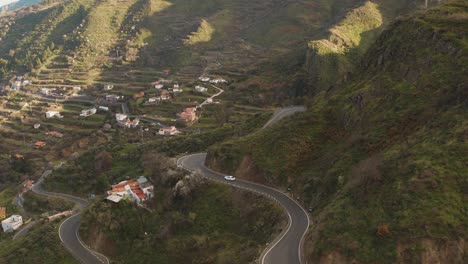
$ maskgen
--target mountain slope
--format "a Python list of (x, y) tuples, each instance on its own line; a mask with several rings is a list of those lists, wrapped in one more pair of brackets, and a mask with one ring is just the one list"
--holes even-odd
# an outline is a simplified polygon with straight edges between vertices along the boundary
[(224, 143), (209, 149), (209, 166), (237, 175), (287, 187), (307, 206), (313, 208), (315, 221), (306, 243), (309, 260), (326, 263), (338, 263), (350, 261), (388, 263), (415, 260), (426, 263), (434, 259), (456, 263), (466, 261), (467, 200), (468, 180), (464, 155), (467, 145), (466, 121), (468, 73), (468, 47), (466, 38), (468, 5), (463, 1), (452, 1), (447, 4), (409, 18), (400, 19), (382, 34), (366, 55), (351, 81), (344, 86), (319, 94), (312, 103), (308, 112), (266, 131), (261, 131), (244, 138)]

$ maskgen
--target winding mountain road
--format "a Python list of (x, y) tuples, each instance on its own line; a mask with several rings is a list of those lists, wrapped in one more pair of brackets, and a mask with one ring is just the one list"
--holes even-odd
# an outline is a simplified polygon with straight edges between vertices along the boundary
[[(232, 186), (241, 189), (260, 194), (280, 204), (284, 209), (288, 216), (288, 227), (265, 249), (260, 258), (260, 264), (296, 264), (304, 263), (302, 251), (304, 237), (310, 225), (310, 220), (307, 212), (291, 197), (286, 193), (276, 189), (263, 185), (239, 179), (232, 181), (228, 181), (223, 178), (224, 174), (211, 170), (205, 166), (206, 153), (199, 153), (181, 157), (177, 161), (177, 165), (191, 172), (200, 171), (206, 178)], [(301, 106), (282, 108), (278, 110), (262, 129), (265, 129), (282, 119), (295, 113), (305, 111), (306, 107)]]
[(74, 202), (79, 208), (77, 213), (71, 216), (62, 222), (59, 228), (59, 236), (61, 241), (67, 250), (80, 262), (86, 264), (106, 264), (110, 263), (109, 259), (103, 255), (92, 250), (82, 242), (79, 236), (79, 229), (81, 217), (80, 211), (90, 204), (87, 200), (66, 194), (44, 191), (41, 186), (44, 179), (46, 177), (53, 171), (51, 170), (46, 170), (39, 180), (32, 186), (32, 191), (38, 194), (51, 197), (59, 197)]

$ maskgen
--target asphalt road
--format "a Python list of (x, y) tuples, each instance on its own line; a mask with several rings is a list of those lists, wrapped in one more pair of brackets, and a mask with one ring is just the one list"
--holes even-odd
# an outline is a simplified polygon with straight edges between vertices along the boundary
[(303, 238), (307, 231), (309, 226), (309, 218), (307, 212), (292, 198), (280, 191), (267, 186), (238, 179), (235, 181), (224, 181), (223, 174), (215, 172), (205, 166), (206, 153), (199, 154), (194, 154), (182, 157), (178, 161), (178, 165), (190, 171), (199, 171), (207, 178), (230, 185), (234, 187), (257, 193), (265, 196), (279, 203), (285, 210), (289, 219), (287, 228), (275, 239), (263, 253), (260, 259), (260, 263), (265, 264), (290, 264), (303, 263), (302, 259), (302, 250)]
[[(79, 212), (63, 221), (59, 228), (59, 236), (61, 241), (65, 247), (76, 259), (85, 264), (106, 264), (110, 263), (108, 258), (103, 255), (92, 250), (82, 242), (79, 236), (79, 229), (81, 217)], [(47, 170), (37, 182), (33, 185), (32, 190), (34, 192), (41, 195), (55, 197), (59, 197), (76, 203), (79, 207), (79, 211), (89, 205), (88, 201), (81, 198), (65, 194), (45, 191), (41, 186), (43, 179), (49, 175), (53, 171)]]
[(265, 124), (262, 128), (263, 129), (267, 128), (276, 123), (280, 120), (284, 118), (292, 115), (299, 112), (303, 112), (306, 111), (306, 107), (302, 106), (293, 106), (289, 107), (283, 108), (276, 110), (271, 119), (266, 123)]

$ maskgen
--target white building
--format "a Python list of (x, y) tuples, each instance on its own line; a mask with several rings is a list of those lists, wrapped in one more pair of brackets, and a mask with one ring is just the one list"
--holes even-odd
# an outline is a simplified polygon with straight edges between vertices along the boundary
[(53, 89), (47, 88), (41, 88), (40, 92), (44, 95), (48, 96), (52, 90)]
[(109, 84), (105, 84), (107, 85), (104, 85), (104, 89), (105, 91), (109, 91), (113, 89), (114, 87), (114, 85)]
[(217, 78), (210, 80), (210, 83), (218, 84), (219, 83), (227, 83), (228, 81), (222, 78)]
[(98, 108), (100, 109), (98, 110), (109, 111), (109, 108), (105, 106), (99, 106)]
[(156, 103), (161, 101), (161, 98), (159, 97), (152, 97), (148, 99), (148, 103)]
[(208, 77), (204, 77), (202, 76), (198, 78), (200, 81), (205, 82), (209, 82), (210, 80), (210, 78)]
[(175, 135), (180, 133), (181, 132), (177, 130), (175, 126), (170, 126), (168, 127), (164, 127), (159, 129), (158, 134), (161, 135)]
[(46, 114), (46, 118), (51, 118), (58, 117), (56, 118), (61, 118), (64, 117), (60, 115), (60, 112), (56, 111), (47, 111)]
[(196, 85), (195, 88), (196, 91), (201, 93), (206, 92), (207, 92), (208, 89), (202, 86), (198, 85)]
[(18, 215), (12, 215), (12, 216), (6, 219), (1, 222), (4, 232), (12, 232), (16, 230), (23, 225), (23, 223), (22, 216)]
[(92, 109), (88, 109), (82, 110), (80, 115), (81, 117), (85, 117), (93, 115), (97, 112), (97, 109), (95, 108), (90, 108)]
[(116, 113), (116, 119), (118, 122), (122, 122), (126, 120), (126, 119), (129, 117), (125, 114)]
[(109, 195), (106, 199), (117, 203), (121, 201), (120, 200), (128, 198), (133, 201), (140, 203), (145, 201), (154, 196), (154, 187), (144, 176), (140, 176), (137, 180), (129, 180), (123, 181), (115, 185), (112, 185), (112, 189), (106, 193)]
[(161, 89), (165, 86), (162, 84), (155, 84), (155, 88), (157, 89)]

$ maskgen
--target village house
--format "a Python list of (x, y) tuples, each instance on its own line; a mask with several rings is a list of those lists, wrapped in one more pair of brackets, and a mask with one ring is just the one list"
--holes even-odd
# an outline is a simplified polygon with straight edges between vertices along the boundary
[(198, 78), (200, 81), (204, 82), (208, 82), (211, 80), (209, 79), (211, 78), (202, 76)]
[(113, 103), (117, 103), (120, 99), (121, 101), (121, 96), (117, 95), (116, 95), (110, 94), (112, 95), (106, 95), (105, 100), (107, 101), (105, 102)]
[(132, 122), (131, 126), (134, 128), (135, 128), (139, 125), (140, 121), (141, 120), (137, 117), (138, 118), (135, 118)]
[(34, 129), (39, 129), (41, 125), (42, 124), (35, 124), (33, 125)]
[(34, 143), (33, 147), (37, 149), (41, 148), (45, 146), (46, 146), (46, 142), (42, 141), (38, 141)]
[(164, 84), (158, 82), (157, 84), (156, 82), (154, 86), (156, 90), (157, 88), (158, 90), (163, 88), (164, 86)]
[(210, 79), (210, 83), (218, 84), (227, 83), (228, 81), (222, 78), (216, 78), (211, 80)]
[(206, 98), (206, 103), (208, 104), (212, 104), (213, 103), (213, 99), (212, 98), (208, 98), (207, 100)]
[(165, 90), (162, 90), (160, 94), (160, 98), (162, 101), (166, 101), (171, 99), (171, 97), (169, 91)]
[(62, 138), (63, 136), (63, 134), (57, 131), (52, 131), (44, 133), (49, 136), (57, 137), (58, 138)]
[(207, 92), (208, 90), (208, 89), (202, 86), (198, 85), (196, 85), (195, 88), (196, 91), (200, 93)]
[(79, 86), (74, 86), (73, 89), (74, 92), (77, 93), (81, 91), (81, 87)]
[(20, 90), (21, 86), (21, 81), (17, 81), (15, 82), (11, 85), (11, 89), (14, 90)]
[(138, 93), (133, 95), (133, 99), (136, 100), (136, 99), (144, 97), (145, 93), (144, 92), (140, 92)]
[(153, 104), (158, 103), (162, 100), (161, 99), (160, 97), (152, 97), (148, 99), (148, 103)]
[(16, 230), (23, 225), (23, 223), (22, 216), (18, 215), (13, 215), (1, 222), (4, 232), (12, 232)]
[(81, 117), (85, 117), (90, 116), (96, 114), (97, 110), (96, 108), (93, 108), (89, 109), (85, 109), (81, 111), (80, 115)]
[(126, 119), (129, 117), (125, 114), (116, 113), (116, 119), (118, 122), (122, 122), (126, 120)]
[(41, 88), (40, 93), (46, 96), (50, 95), (50, 94), (53, 90), (54, 89), (46, 88)]
[(48, 118), (52, 118), (56, 117), (59, 118), (63, 118), (63, 116), (61, 116), (59, 111), (55, 111), (51, 110), (49, 111), (47, 111), (45, 115), (47, 119)]
[(105, 106), (100, 106), (98, 107), (100, 111), (101, 110), (108, 112), (106, 111), (109, 111), (109, 108)]
[(117, 203), (124, 199), (129, 199), (139, 204), (145, 201), (154, 196), (154, 188), (152, 184), (148, 181), (146, 177), (141, 176), (136, 180), (126, 180), (119, 183), (115, 185), (112, 185), (112, 189), (107, 192), (108, 196), (106, 199)]
[(104, 87), (104, 91), (109, 91), (113, 89), (114, 87), (114, 85), (109, 84), (105, 84)]
[(196, 114), (196, 107), (187, 107), (189, 108), (185, 108), (184, 111), (178, 114), (180, 120), (187, 123), (195, 121), (198, 118)]
[(0, 220), (6, 219), (6, 208), (4, 207), (0, 207)]
[(17, 159), (24, 159), (24, 155), (17, 153), (13, 156)]
[(177, 130), (175, 126), (168, 126), (170, 127), (166, 127), (160, 128), (158, 134), (161, 135), (175, 135), (180, 133), (181, 132)]

